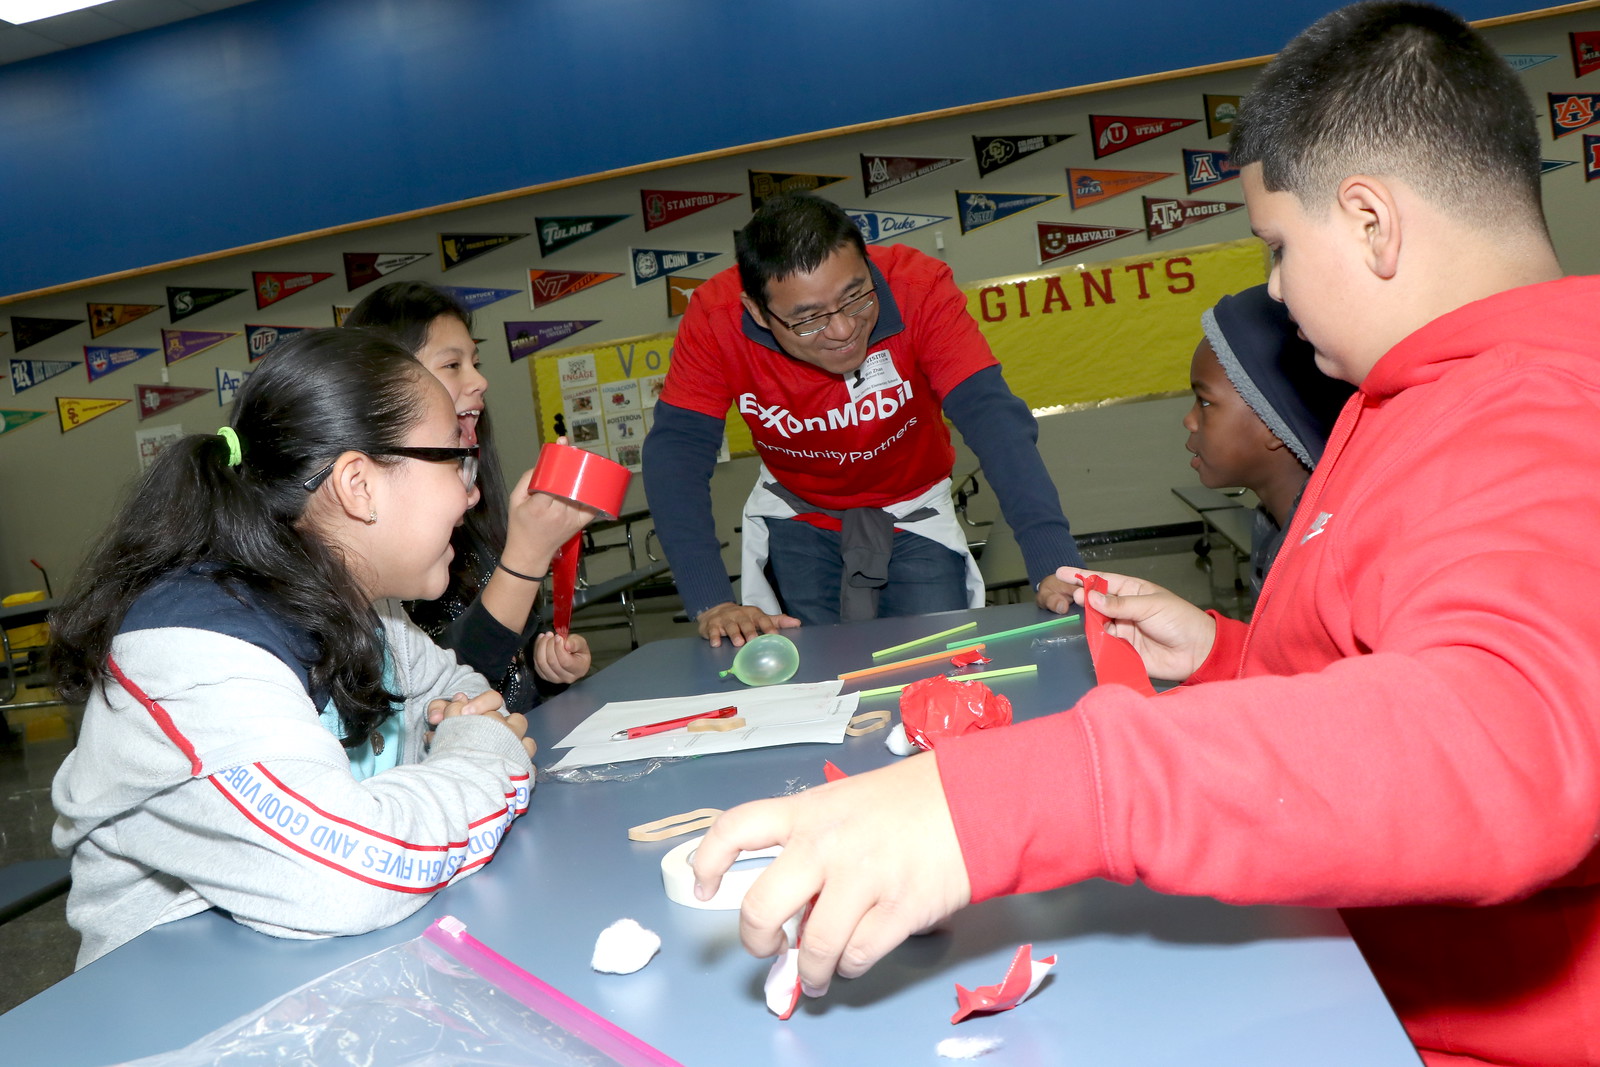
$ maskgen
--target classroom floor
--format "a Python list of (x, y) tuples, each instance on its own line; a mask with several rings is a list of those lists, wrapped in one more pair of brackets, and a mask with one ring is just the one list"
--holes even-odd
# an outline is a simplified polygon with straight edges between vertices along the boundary
[[(54, 856), (49, 837), (53, 817), (49, 797), (50, 779), (72, 745), (69, 737), (24, 744), (20, 733), (0, 732), (0, 865)], [(65, 922), (64, 896), (0, 927), (0, 1014), (71, 973), (79, 938)], [(1237, 590), (1225, 561), (1214, 582), (1208, 565), (1195, 557), (1190, 537), (1122, 546), (1092, 554), (1089, 563), (1100, 569), (1138, 575), (1162, 585), (1199, 604), (1236, 617), (1245, 617), (1251, 607), (1249, 596)], [(641, 642), (694, 635), (689, 623), (673, 621), (682, 608), (676, 598), (662, 597), (642, 600), (636, 621)], [(607, 620), (601, 608), (578, 617), (577, 622), (590, 640), (597, 670), (629, 652), (629, 632), (622, 627), (588, 629)], [(77, 720), (68, 708), (67, 721), (74, 728)]]

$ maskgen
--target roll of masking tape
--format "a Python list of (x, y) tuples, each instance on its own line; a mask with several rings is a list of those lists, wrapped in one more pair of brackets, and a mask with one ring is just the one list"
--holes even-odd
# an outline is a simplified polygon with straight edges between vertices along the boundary
[(668, 899), (678, 904), (702, 910), (738, 910), (748, 890), (766, 869), (766, 865), (743, 867), (736, 866), (741, 861), (774, 858), (782, 852), (782, 846), (747, 852), (740, 852), (733, 866), (724, 874), (717, 892), (709, 900), (701, 901), (694, 896), (695, 879), (692, 865), (697, 848), (704, 839), (703, 835), (677, 845), (662, 857), (661, 864), (663, 884)]
[(620, 514), (631, 477), (628, 468), (600, 455), (557, 442), (543, 444), (532, 476), (530, 490), (545, 493), (593, 508), (612, 520)]

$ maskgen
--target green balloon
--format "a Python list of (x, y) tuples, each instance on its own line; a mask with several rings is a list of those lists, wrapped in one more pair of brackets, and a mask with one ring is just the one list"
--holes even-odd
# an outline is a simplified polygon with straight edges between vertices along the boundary
[(799, 652), (791, 640), (779, 634), (763, 634), (746, 643), (735, 656), (730, 672), (739, 680), (749, 686), (757, 686), (782, 683), (788, 680), (796, 673), (799, 663)]

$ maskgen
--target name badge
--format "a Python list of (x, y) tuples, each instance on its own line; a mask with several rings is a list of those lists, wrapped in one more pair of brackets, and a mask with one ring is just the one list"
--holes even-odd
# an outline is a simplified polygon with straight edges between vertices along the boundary
[(904, 381), (894, 364), (889, 350), (885, 349), (870, 353), (858, 368), (844, 376), (851, 400), (856, 401), (869, 394), (899, 386)]

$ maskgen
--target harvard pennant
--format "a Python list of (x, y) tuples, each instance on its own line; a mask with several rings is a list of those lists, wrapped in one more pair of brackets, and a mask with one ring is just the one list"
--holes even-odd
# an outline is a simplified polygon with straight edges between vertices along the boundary
[(1153, 198), (1146, 196), (1144, 200), (1147, 238), (1154, 239), (1245, 207), (1243, 202), (1221, 202), (1183, 199)]
[(717, 252), (682, 250), (642, 249), (633, 248), (629, 251), (633, 270), (633, 284), (637, 286), (646, 282), (690, 268), (725, 253)]
[(96, 303), (88, 303), (87, 308), (91, 338), (97, 338), (122, 326), (160, 309), (163, 305)]
[(1041, 265), (1082, 252), (1091, 248), (1142, 232), (1138, 227), (1100, 226), (1089, 224), (1068, 224), (1049, 222), (1040, 222), (1036, 224), (1039, 261)]
[(962, 157), (917, 157), (883, 156), (861, 154), (860, 158), (862, 178), (866, 195), (871, 196), (963, 161)]
[(536, 217), (535, 222), (541, 256), (548, 256), (629, 217), (629, 215), (604, 215), (549, 217)]
[(735, 192), (722, 192), (640, 189), (645, 231), (665, 225), (743, 195)]
[(787, 192), (812, 192), (833, 184), (847, 180), (846, 176), (798, 173), (765, 172), (752, 170), (748, 172), (752, 207), (758, 209), (769, 199)]
[(1172, 176), (1176, 172), (1151, 172), (1069, 168), (1067, 174), (1070, 204), (1075, 211)]
[(139, 420), (141, 421), (159, 414), (199, 396), (208, 395), (211, 390), (201, 387), (184, 387), (165, 385), (137, 385), (136, 390), (139, 409)]
[(540, 349), (565, 339), (582, 330), (597, 324), (601, 320), (567, 320), (563, 321), (521, 321), (505, 322), (504, 327), (511, 360), (515, 362)]
[(1590, 126), (1600, 120), (1600, 94), (1588, 93), (1548, 93), (1548, 99), (1551, 116), (1553, 138), (1558, 139)]
[(950, 216), (864, 210), (846, 209), (846, 213), (856, 224), (865, 242), (869, 244), (901, 236), (930, 225), (949, 220)]
[(235, 288), (171, 287), (167, 287), (167, 291), (170, 322), (174, 323), (247, 291)]
[(1575, 77), (1581, 77), (1600, 69), (1600, 30), (1574, 32), (1569, 34)]
[(19, 352), (84, 322), (84, 320), (77, 320), (54, 318), (11, 316), (10, 320), (13, 334), (14, 351)]
[(343, 253), (343, 259), (348, 291), (352, 291), (404, 267), (426, 258), (430, 253), (392, 253), (377, 252), (373, 253)]
[(1072, 137), (1072, 134), (1035, 134), (1027, 135), (972, 136), (980, 178)]
[(1211, 149), (1199, 150), (1182, 149), (1187, 190), (1191, 193), (1238, 178), (1241, 172), (1230, 166), (1228, 152)]
[(130, 402), (132, 398), (116, 399), (72, 397), (58, 397), (56, 400), (61, 433), (69, 432)]
[(333, 276), (331, 272), (259, 271), (253, 273), (253, 284), (258, 310), (280, 301)]
[(620, 272), (566, 271), (529, 269), (529, 293), (531, 306), (534, 310), (586, 289), (620, 277)]
[(122, 348), (99, 346), (84, 346), (86, 372), (88, 381), (94, 381), (127, 365), (160, 351), (156, 348)]
[(1199, 120), (1177, 118), (1089, 115), (1094, 157), (1098, 159), (1127, 149), (1194, 124)]
[(956, 191), (956, 196), (959, 224), (963, 234), (1026, 210), (1059, 198), (1060, 194), (1033, 194), (961, 191)]

